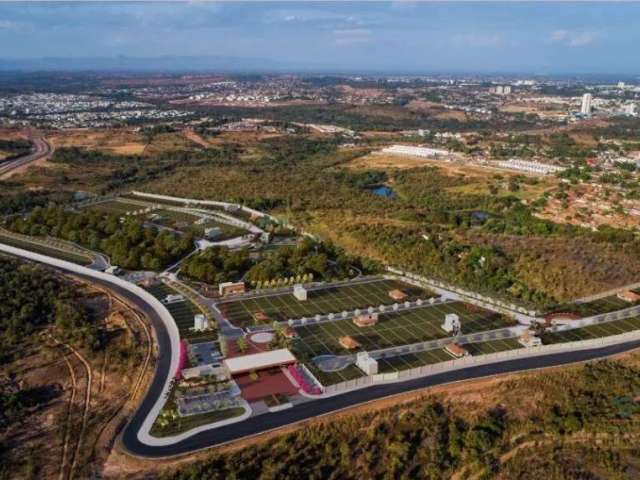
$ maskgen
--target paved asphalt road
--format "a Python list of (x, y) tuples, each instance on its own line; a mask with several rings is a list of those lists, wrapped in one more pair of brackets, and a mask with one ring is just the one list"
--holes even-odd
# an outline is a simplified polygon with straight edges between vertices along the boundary
[(475, 366), (402, 382), (377, 385), (328, 398), (305, 403), (281, 412), (266, 414), (234, 424), (198, 433), (178, 443), (167, 446), (151, 446), (141, 443), (137, 437), (137, 433), (162, 390), (164, 383), (170, 372), (170, 342), (168, 333), (163, 323), (155, 311), (146, 301), (124, 289), (107, 281), (72, 273), (78, 276), (107, 288), (124, 298), (137, 307), (148, 316), (154, 328), (159, 350), (159, 357), (153, 379), (142, 402), (124, 429), (120, 438), (121, 445), (132, 455), (150, 458), (160, 458), (180, 455), (233, 441), (245, 437), (257, 434), (363, 403), (381, 398), (436, 385), (505, 373), (529, 370), (585, 361), (608, 356), (634, 349), (640, 348), (640, 340), (598, 348), (569, 352), (556, 353), (528, 358), (519, 358), (486, 365)]
[(52, 147), (42, 138), (33, 139), (34, 149), (31, 153), (13, 160), (0, 164), (0, 176), (10, 172), (11, 170), (32, 162), (49, 155), (52, 153)]
[[(345, 408), (384, 397), (436, 385), (504, 373), (528, 370), (584, 361), (611, 355), (640, 347), (640, 340), (628, 343), (587, 350), (551, 354), (538, 357), (515, 359), (493, 364), (472, 367), (422, 378), (418, 378), (399, 383), (381, 384), (325, 399), (308, 402), (281, 412), (265, 414), (234, 424), (202, 432), (170, 446), (148, 446), (138, 441), (137, 432), (160, 391), (168, 373), (169, 363), (161, 359), (170, 356), (163, 353), (151, 386), (141, 405), (123, 431), (120, 444), (130, 453), (137, 456), (155, 458), (181, 455), (232, 441)], [(165, 352), (169, 344), (169, 339), (160, 321), (151, 316), (152, 321), (157, 330), (160, 352)]]

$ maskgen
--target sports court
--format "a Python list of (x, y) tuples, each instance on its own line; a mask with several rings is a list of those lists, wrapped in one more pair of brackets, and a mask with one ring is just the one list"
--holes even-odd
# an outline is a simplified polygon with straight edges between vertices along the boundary
[(221, 302), (217, 305), (230, 322), (239, 327), (244, 327), (256, 324), (253, 317), (256, 312), (264, 312), (269, 319), (267, 323), (275, 321), (284, 321), (291, 318), (311, 317), (317, 314), (335, 313), (373, 306), (388, 305), (397, 302), (389, 296), (389, 290), (400, 289), (409, 296), (406, 300), (427, 299), (435, 295), (423, 289), (395, 280), (380, 279), (369, 282), (345, 284), (309, 291), (307, 301), (299, 301), (290, 293), (269, 295), (234, 301)]
[(318, 355), (333, 354), (339, 355), (351, 353), (339, 344), (339, 337), (350, 336), (360, 344), (360, 349), (368, 351), (432, 340), (449, 336), (441, 327), (446, 314), (453, 313), (458, 315), (462, 324), (462, 332), (466, 334), (496, 329), (513, 325), (512, 321), (499, 314), (460, 302), (452, 302), (439, 305), (426, 306), (398, 313), (381, 314), (377, 324), (366, 327), (358, 327), (349, 319), (311, 325), (295, 328), (301, 340), (297, 341), (294, 349), (310, 359)]

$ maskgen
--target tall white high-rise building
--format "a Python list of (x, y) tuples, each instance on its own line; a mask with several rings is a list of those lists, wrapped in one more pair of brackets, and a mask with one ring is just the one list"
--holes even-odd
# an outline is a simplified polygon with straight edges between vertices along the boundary
[(591, 112), (592, 94), (588, 93), (585, 93), (582, 98), (581, 111), (582, 115), (589, 115)]
[(623, 111), (625, 115), (632, 116), (636, 116), (636, 108), (637, 108), (635, 103), (628, 103), (623, 106)]

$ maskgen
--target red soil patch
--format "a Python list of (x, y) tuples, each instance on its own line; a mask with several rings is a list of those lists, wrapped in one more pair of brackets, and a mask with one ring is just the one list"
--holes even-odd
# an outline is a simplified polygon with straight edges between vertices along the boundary
[(296, 395), (297, 389), (284, 374), (279, 368), (257, 371), (258, 379), (252, 379), (250, 374), (246, 374), (235, 376), (234, 379), (241, 389), (243, 398), (249, 402), (254, 402), (274, 394), (279, 393), (287, 395)]

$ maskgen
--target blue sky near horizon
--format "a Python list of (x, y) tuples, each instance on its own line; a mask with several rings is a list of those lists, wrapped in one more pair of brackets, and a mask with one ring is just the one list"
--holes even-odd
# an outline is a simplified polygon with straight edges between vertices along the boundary
[(0, 3), (0, 59), (17, 59), (47, 57), (111, 57), (119, 55), (149, 57), (168, 55), (241, 57), (272, 60), (283, 66), (321, 69), (383, 71), (453, 71), (557, 73), (607, 73), (640, 74), (640, 56), (637, 52), (640, 44), (640, 3), (416, 3), (402, 2), (374, 3), (219, 3), (197, 2), (173, 3), (16, 3)]

